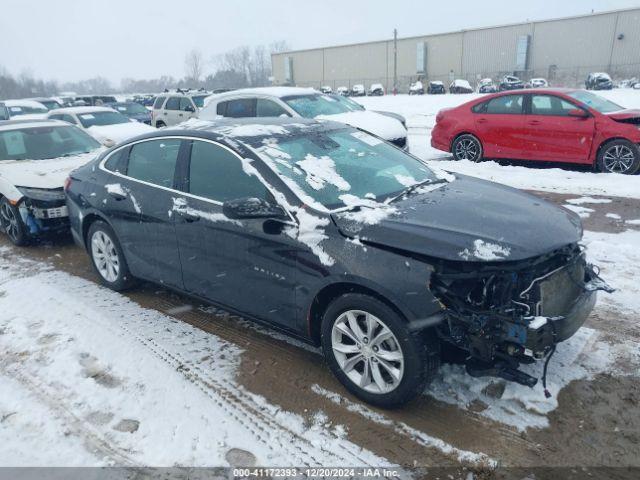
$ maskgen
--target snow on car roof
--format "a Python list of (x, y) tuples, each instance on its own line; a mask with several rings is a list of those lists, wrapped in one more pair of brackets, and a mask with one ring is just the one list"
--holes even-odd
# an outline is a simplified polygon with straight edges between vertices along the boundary
[(51, 126), (69, 126), (68, 123), (57, 120), (9, 120), (0, 122), (0, 131), (6, 131), (19, 129), (32, 128), (44, 127)]
[(5, 100), (4, 102), (5, 106), (10, 107), (22, 107), (22, 106), (26, 107), (43, 109), (47, 110), (46, 106), (38, 102), (33, 100), (23, 99), (18, 99), (14, 100)]
[(70, 107), (57, 109), (51, 112), (53, 114), (82, 114), (100, 112), (110, 112), (114, 110), (108, 107), (94, 106), (78, 106), (76, 107)]
[(298, 95), (308, 95), (310, 94), (317, 95), (318, 91), (313, 88), (291, 87), (259, 87), (257, 88), (248, 88), (235, 90), (215, 95), (215, 98), (221, 98), (229, 96), (256, 95), (265, 95), (279, 97), (279, 98), (284, 97)]

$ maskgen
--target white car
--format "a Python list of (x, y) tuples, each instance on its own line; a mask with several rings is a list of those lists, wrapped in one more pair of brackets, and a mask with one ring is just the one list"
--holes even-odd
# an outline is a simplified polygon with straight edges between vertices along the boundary
[(549, 86), (549, 85), (546, 79), (542, 78), (533, 78), (528, 82), (527, 87), (530, 88), (545, 88)]
[(386, 93), (385, 92), (383, 85), (379, 83), (374, 83), (370, 85), (370, 86), (368, 94), (370, 96), (382, 96)]
[(331, 120), (350, 125), (369, 132), (391, 142), (397, 146), (405, 148), (407, 141), (407, 130), (398, 119), (383, 115), (372, 111), (364, 110), (357, 111), (330, 95), (322, 94), (311, 88), (285, 87), (267, 87), (263, 88), (242, 89), (211, 96), (205, 106), (199, 113), (198, 119), (214, 121), (222, 117), (238, 118), (257, 117), (274, 117), (313, 118)]
[(8, 110), (11, 118), (20, 117), (20, 119), (27, 119), (31, 120), (40, 119), (45, 119), (46, 115), (49, 110), (46, 106), (36, 101), (27, 99), (22, 99), (18, 100), (5, 100), (4, 103)]
[(419, 80), (410, 85), (409, 91), (409, 95), (423, 95), (425, 91), (424, 92), (424, 87), (422, 82)]
[(80, 127), (105, 146), (110, 147), (114, 145), (136, 136), (155, 131), (153, 127), (130, 119), (124, 115), (110, 108), (104, 107), (97, 107), (86, 106), (82, 107), (72, 107), (56, 109), (48, 114), (47, 118), (64, 121)]
[(168, 92), (157, 96), (153, 105), (152, 112), (151, 125), (157, 128), (172, 126), (181, 123), (197, 116), (199, 111), (204, 106), (206, 99), (212, 94), (205, 92), (198, 91), (192, 92), (186, 92), (179, 91), (175, 92)]
[(336, 89), (336, 93), (342, 96), (348, 96), (349, 94), (349, 89), (345, 86), (341, 86)]
[(365, 88), (363, 84), (354, 84), (351, 89), (350, 95), (353, 96), (365, 96), (366, 92)]
[(326, 86), (321, 86), (319, 90), (322, 93), (329, 94), (333, 93), (331, 86), (330, 86), (324, 85)]
[(15, 245), (24, 245), (33, 238), (45, 233), (68, 229), (68, 217), (63, 186), (69, 173), (93, 159), (102, 149), (97, 141), (80, 129), (67, 123), (53, 120), (12, 120), (0, 123), (0, 230), (5, 233)]

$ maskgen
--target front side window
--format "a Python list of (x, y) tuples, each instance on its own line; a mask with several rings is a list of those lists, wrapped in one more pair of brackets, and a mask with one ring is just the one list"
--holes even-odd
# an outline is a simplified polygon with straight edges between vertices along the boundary
[(127, 175), (133, 178), (164, 187), (169, 188), (173, 187), (175, 169), (179, 150), (181, 143), (181, 139), (157, 139), (136, 144), (131, 148), (127, 168)]
[(480, 113), (493, 114), (522, 114), (523, 106), (523, 95), (504, 95), (506, 96), (495, 97), (484, 104), (484, 111)]
[(25, 159), (40, 160), (86, 153), (100, 147), (99, 143), (83, 131), (74, 126), (57, 126), (53, 127), (41, 127), (0, 131), (0, 160), (21, 160)]
[(282, 107), (275, 102), (271, 100), (259, 98), (256, 103), (256, 117), (278, 117), (282, 115), (291, 116)]
[(208, 142), (194, 141), (192, 145), (189, 173), (189, 193), (205, 198), (221, 202), (246, 197), (266, 199), (267, 189), (256, 177), (247, 175), (243, 170), (241, 160), (235, 155), (223, 147)]
[(569, 111), (577, 109), (575, 105), (558, 97), (550, 95), (533, 95), (531, 99), (531, 114), (536, 115), (561, 116), (568, 116)]
[(348, 128), (288, 136), (261, 144), (255, 143), (254, 147), (260, 155), (294, 192), (306, 203), (305, 196), (329, 209), (344, 207), (347, 203), (340, 197), (347, 195), (379, 201), (383, 201), (396, 196), (409, 186), (419, 183), (437, 181), (437, 177), (424, 163), (379, 139), (364, 132)]
[(197, 95), (199, 96), (195, 96), (191, 97), (191, 99), (195, 105), (195, 106), (199, 108), (203, 108), (204, 106), (204, 102), (208, 95)]
[(179, 110), (180, 106), (180, 97), (170, 97), (167, 101), (165, 106), (165, 110)]
[(353, 110), (339, 101), (327, 95), (315, 94), (310, 95), (301, 95), (297, 96), (283, 97), (282, 100), (301, 116), (307, 118), (314, 118), (323, 115), (332, 115), (345, 113)]
[(244, 98), (242, 99), (231, 100), (226, 103), (224, 116), (232, 118), (239, 118), (256, 117), (255, 112), (256, 98)]
[(153, 109), (161, 109), (163, 104), (166, 97), (157, 97), (154, 102), (153, 107)]
[(120, 113), (115, 111), (98, 111), (94, 112), (77, 114), (77, 116), (81, 124), (85, 128), (89, 128), (93, 126), (101, 126), (117, 124), (128, 123), (129, 119)]

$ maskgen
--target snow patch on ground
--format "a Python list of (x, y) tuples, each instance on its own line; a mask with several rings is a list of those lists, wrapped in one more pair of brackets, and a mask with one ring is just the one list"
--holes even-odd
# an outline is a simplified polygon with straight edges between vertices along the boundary
[(612, 202), (612, 199), (605, 198), (579, 197), (581, 198), (568, 199), (566, 202), (573, 205), (594, 204), (607, 204)]
[(595, 210), (590, 208), (580, 206), (576, 205), (566, 204), (562, 206), (567, 209), (572, 211), (577, 214), (582, 218), (589, 218), (590, 216)]

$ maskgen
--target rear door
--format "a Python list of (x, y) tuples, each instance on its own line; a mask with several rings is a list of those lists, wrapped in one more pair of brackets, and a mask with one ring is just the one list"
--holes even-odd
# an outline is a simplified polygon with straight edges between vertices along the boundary
[(476, 129), (483, 146), (485, 157), (492, 158), (523, 159), (523, 142), (525, 133), (524, 120), (524, 94), (510, 94), (496, 97), (474, 107)]
[(235, 118), (248, 118), (256, 116), (256, 98), (239, 98), (237, 99), (229, 100), (218, 103), (217, 108), (217, 114), (224, 117)]
[(245, 174), (239, 156), (225, 146), (209, 141), (193, 140), (188, 167), (183, 172), (185, 194), (177, 199), (174, 208), (177, 235), (185, 288), (190, 292), (241, 312), (292, 328), (295, 328), (295, 316), (296, 257), (292, 252), (300, 248), (281, 228), (269, 229), (270, 219), (229, 220), (222, 213), (222, 202), (245, 197), (260, 198), (275, 202), (268, 190), (256, 177)]
[(530, 159), (561, 162), (582, 163), (590, 163), (589, 159), (595, 128), (595, 120), (590, 114), (584, 118), (568, 115), (571, 110), (582, 109), (573, 103), (558, 96), (550, 94), (530, 94), (525, 122), (526, 134), (524, 142), (525, 156)]
[(113, 173), (112, 179), (105, 187), (107, 193), (104, 208), (121, 243), (128, 263), (133, 275), (182, 289), (182, 278), (172, 212), (173, 199), (176, 195), (175, 187), (175, 172), (182, 141), (178, 138), (163, 138), (139, 142), (126, 149), (125, 169), (123, 173)]

